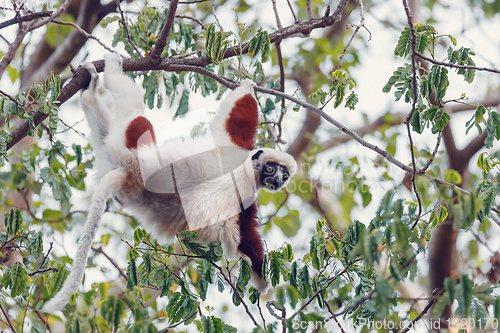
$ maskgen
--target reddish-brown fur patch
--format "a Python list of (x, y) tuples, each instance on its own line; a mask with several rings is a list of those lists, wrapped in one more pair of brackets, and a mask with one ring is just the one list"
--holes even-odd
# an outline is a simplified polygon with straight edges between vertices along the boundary
[(236, 101), (232, 109), (226, 122), (226, 129), (233, 143), (248, 150), (254, 149), (254, 139), (257, 131), (258, 121), (257, 104), (254, 98), (249, 93)]
[(257, 205), (254, 203), (239, 214), (239, 221), (241, 241), (239, 245), (238, 250), (249, 257), (252, 263), (252, 269), (262, 278), (262, 267), (264, 255), (264, 249), (261, 237), (261, 235), (258, 230), (259, 224), (257, 220)]
[(155, 136), (153, 127), (149, 120), (142, 116), (139, 116), (131, 121), (128, 126), (125, 132), (125, 143), (127, 148), (136, 150), (139, 138), (147, 131), (151, 131), (151, 138), (147, 137), (147, 141), (143, 142), (149, 145), (155, 142)]

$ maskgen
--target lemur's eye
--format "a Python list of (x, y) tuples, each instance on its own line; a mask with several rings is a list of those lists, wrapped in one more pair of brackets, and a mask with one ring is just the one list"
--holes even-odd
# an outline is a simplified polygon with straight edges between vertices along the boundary
[(273, 168), (269, 166), (267, 168), (267, 172), (272, 172), (273, 170)]
[(286, 173), (283, 175), (284, 179), (288, 179), (289, 174), (287, 173)]

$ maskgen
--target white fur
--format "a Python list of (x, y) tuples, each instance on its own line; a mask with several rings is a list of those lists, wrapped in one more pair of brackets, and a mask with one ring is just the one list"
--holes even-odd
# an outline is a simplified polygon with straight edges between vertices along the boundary
[[(82, 279), (86, 261), (91, 243), (106, 205), (106, 199), (112, 195), (129, 210), (158, 238), (173, 237), (176, 232), (192, 227), (197, 230), (200, 240), (210, 241), (219, 240), (230, 257), (242, 257), (238, 250), (241, 239), (238, 212), (254, 203), (259, 185), (260, 166), (268, 159), (287, 165), (291, 178), (296, 170), (296, 162), (287, 154), (266, 148), (257, 161), (252, 159), (253, 153), (233, 144), (225, 128), (226, 121), (236, 101), (247, 94), (252, 94), (254, 83), (250, 81), (243, 81), (240, 87), (231, 92), (221, 104), (220, 109), (210, 126), (210, 130), (206, 136), (184, 141), (176, 140), (158, 145), (138, 145), (137, 149), (130, 150), (125, 147), (125, 131), (130, 121), (144, 114), (144, 106), (141, 93), (131, 78), (122, 73), (120, 59), (115, 56), (107, 56), (105, 63), (104, 85), (111, 92), (113, 102), (110, 120), (96, 92), (97, 74), (92, 65), (86, 65), (92, 77), (90, 89), (82, 94), (82, 104), (91, 128), (91, 139), (97, 158), (106, 161), (96, 165), (98, 172), (105, 174), (94, 194), (75, 260), (69, 276), (60, 292), (43, 307), (47, 312), (54, 312), (65, 306), (71, 294), (77, 291)], [(264, 290), (267, 285), (260, 277), (257, 281), (259, 289)], [(102, 132), (109, 132), (103, 139)], [(244, 254), (245, 260), (250, 261)]]
[(116, 169), (107, 173), (100, 182), (93, 195), (91, 204), (89, 208), (89, 213), (82, 232), (82, 236), (79, 241), (76, 253), (71, 270), (60, 291), (50, 300), (43, 305), (43, 310), (49, 313), (57, 311), (66, 305), (71, 295), (76, 292), (83, 279), (83, 275), (91, 245), (100, 221), (101, 217), (105, 210), (107, 200), (111, 193), (120, 185), (125, 174), (122, 169)]

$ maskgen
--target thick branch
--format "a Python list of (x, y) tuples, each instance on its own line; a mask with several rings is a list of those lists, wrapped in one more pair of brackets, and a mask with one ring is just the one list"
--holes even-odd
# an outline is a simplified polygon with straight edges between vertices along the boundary
[[(43, 82), (53, 72), (57, 74), (63, 71), (69, 65), (71, 61), (86, 43), (88, 39), (77, 28), (68, 35), (64, 41), (37, 70), (33, 72), (31, 76), (22, 83), (21, 90), (27, 91), (32, 83)], [(111, 6), (100, 7), (100, 0), (84, 0), (82, 3), (77, 20), (76, 25), (90, 34), (101, 19), (116, 8), (116, 4), (113, 0)]]
[(175, 17), (176, 9), (177, 11), (178, 0), (170, 0), (170, 5), (165, 23), (160, 33), (156, 42), (156, 45), (154, 49), (151, 54), (152, 57), (160, 57), (164, 49), (167, 44), (167, 40)]
[[(301, 22), (285, 27), (274, 32), (269, 35), (271, 43), (275, 43), (291, 37), (304, 36), (308, 36), (313, 30), (333, 25), (340, 20), (347, 5), (351, 0), (341, 0), (335, 12), (330, 16), (324, 17), (320, 19), (314, 19), (309, 21)], [(212, 63), (210, 57), (205, 55), (197, 58), (183, 59), (182, 64), (186, 65), (201, 66), (203, 67)], [(233, 57), (244, 53), (248, 53), (249, 46), (248, 42), (241, 47), (239, 46), (228, 48), (225, 52), (222, 58), (224, 59)], [(174, 62), (179, 63), (171, 59), (164, 59), (163, 62)]]

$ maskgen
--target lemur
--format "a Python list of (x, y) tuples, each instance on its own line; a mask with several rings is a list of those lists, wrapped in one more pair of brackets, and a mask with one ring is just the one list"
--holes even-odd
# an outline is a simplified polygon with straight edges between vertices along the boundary
[[(209, 127), (209, 135), (194, 138), (158, 144), (152, 124), (144, 115), (144, 104), (142, 94), (132, 79), (123, 73), (121, 60), (118, 56), (110, 55), (105, 58), (104, 86), (111, 94), (113, 102), (111, 113), (97, 92), (98, 74), (91, 62), (85, 65), (91, 76), (90, 86), (81, 93), (81, 104), (90, 127), (90, 140), (96, 156), (96, 167), (99, 179), (93, 195), (89, 210), (71, 270), (61, 290), (44, 305), (44, 310), (51, 313), (62, 309), (81, 284), (90, 248), (108, 199), (112, 197), (138, 219), (148, 231), (153, 231), (155, 236), (174, 237), (177, 232), (191, 228), (197, 231), (199, 239), (205, 241), (220, 241), (229, 257), (242, 257), (251, 264), (255, 284), (259, 290), (266, 290), (267, 284), (262, 277), (264, 250), (257, 217), (256, 195), (259, 188), (274, 192), (282, 189), (296, 172), (297, 166), (292, 156), (271, 148), (255, 148), (255, 139), (259, 123), (257, 103), (253, 96), (254, 82), (245, 80), (223, 100), (215, 117)], [(202, 147), (213, 148), (201, 152)]]

